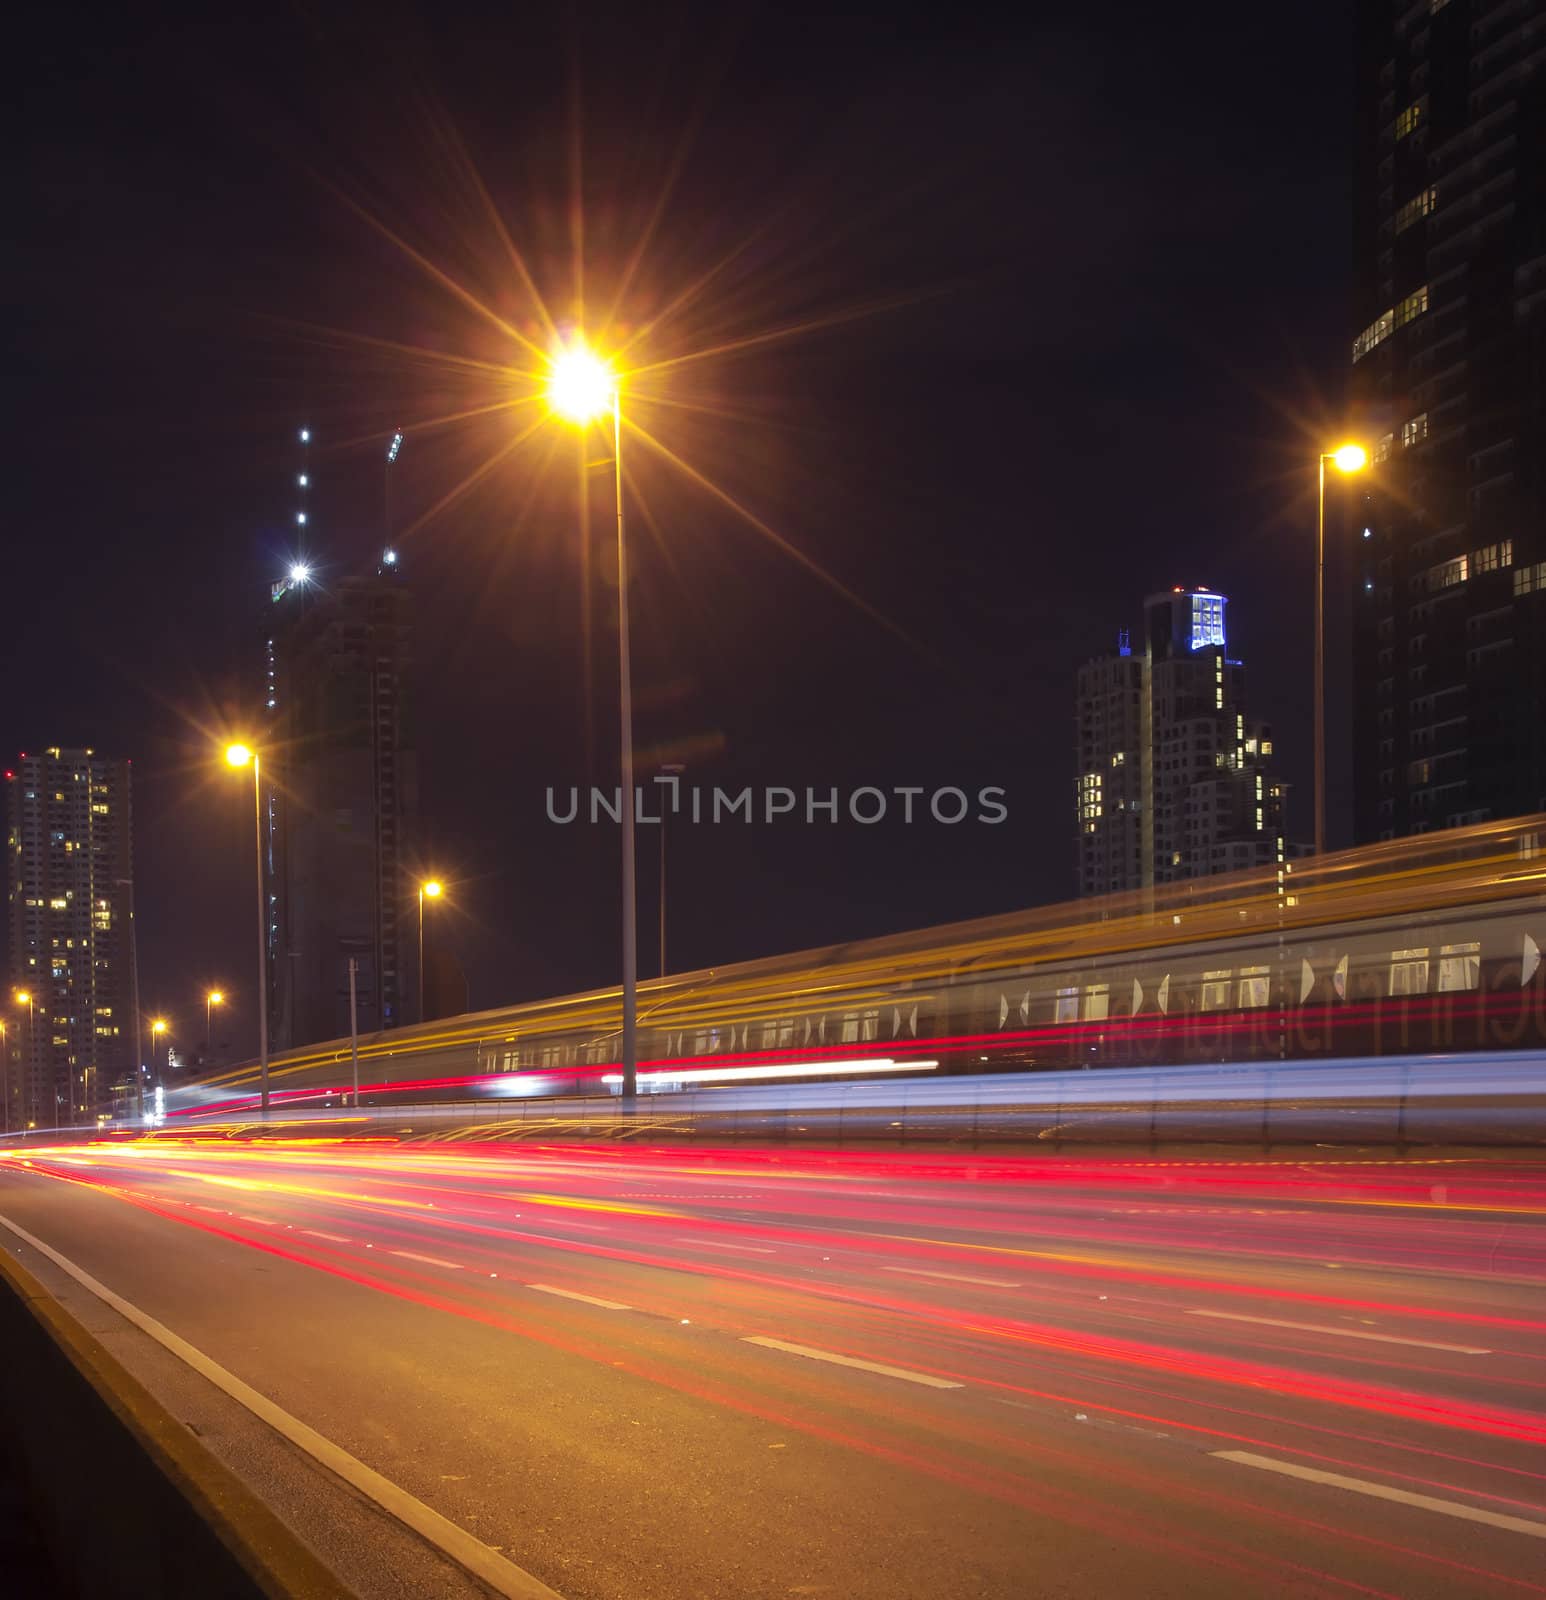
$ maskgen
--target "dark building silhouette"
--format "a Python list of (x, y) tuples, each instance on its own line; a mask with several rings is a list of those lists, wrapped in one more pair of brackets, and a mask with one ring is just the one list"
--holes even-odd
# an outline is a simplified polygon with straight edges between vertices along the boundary
[(111, 1106), (114, 1087), (134, 1083), (135, 1021), (131, 774), (129, 762), (100, 756), (94, 750), (53, 748), (21, 756), (6, 773), (9, 970), (12, 987), (31, 998), (7, 1006), (2, 1113), (8, 1129), (90, 1123)]
[(1126, 891), (1277, 863), (1301, 851), (1288, 849), (1284, 834), (1284, 786), (1271, 773), (1272, 732), (1245, 712), (1245, 667), (1227, 657), (1224, 596), (1205, 589), (1175, 589), (1146, 600), (1143, 644), (1136, 654), (1124, 630), (1115, 653), (1084, 664), (1078, 673), (1076, 716), (1077, 889), (1082, 896)]
[(415, 888), (411, 873), (418, 810), (416, 744), (408, 689), (412, 628), (412, 601), (394, 552), (386, 551), (374, 573), (323, 583), (300, 565), (274, 587), (266, 663), (269, 731), (264, 750), (269, 930), (271, 1042), (276, 1049), (344, 1036), (349, 1030), (349, 962), (356, 959), (359, 1025), (362, 1034), (415, 1021), (418, 987)]
[(1351, 397), (1374, 445), (1361, 516), (1350, 532), (1360, 558), (1354, 609), (1356, 835), (1361, 842), (1530, 812), (1546, 807), (1546, 668), (1541, 639), (1546, 590), (1546, 5), (1539, 0), (1366, 0), (1361, 15), (1356, 274)]

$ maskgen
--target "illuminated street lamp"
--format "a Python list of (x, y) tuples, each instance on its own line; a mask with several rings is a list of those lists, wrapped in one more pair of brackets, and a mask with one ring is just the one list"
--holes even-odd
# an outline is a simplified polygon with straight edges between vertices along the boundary
[(425, 984), (424, 979), (424, 937), (425, 901), (438, 899), (443, 893), (443, 884), (434, 878), (420, 883), (418, 891), (419, 933), (418, 944), (418, 1020), (421, 1024), (425, 1020), (424, 1009)]
[(1321, 452), (1319, 462), (1316, 569), (1314, 681), (1314, 849), (1317, 857), (1325, 852), (1325, 727), (1324, 644), (1324, 536), (1326, 468), (1329, 461), (1344, 475), (1364, 469), (1368, 459), (1366, 449), (1355, 443), (1346, 443), (1331, 452)]
[(582, 341), (575, 341), (553, 355), (548, 376), (547, 400), (555, 414), (582, 427), (610, 415), (613, 437), (617, 541), (619, 670), (620, 684), (623, 909), (622, 913), (622, 1100), (625, 1110), (632, 1110), (637, 1090), (637, 940), (634, 773), (628, 609), (628, 587), (621, 452), (620, 382), (618, 374)]
[(156, 1018), (151, 1022), (152, 1042), (152, 1067), (156, 1065), (156, 1048), (162, 1038), (167, 1034), (169, 1025), (164, 1019)]
[(225, 996), (222, 991), (212, 989), (206, 993), (206, 1056), (210, 1055), (212, 1048), (212, 1011), (214, 1007), (221, 1005), (225, 1002)]
[(267, 912), (263, 864), (263, 818), (259, 754), (245, 744), (233, 743), (225, 750), (225, 759), (232, 768), (252, 767), (253, 780), (257, 874), (258, 934), (258, 968), (257, 1007), (259, 1026), (260, 1076), (260, 1101), (262, 1114), (266, 1117), (269, 1109), (269, 1052), (267, 1002)]
[(25, 1004), (28, 1009), (28, 1022), (23, 1079), (29, 1090), (27, 1097), (29, 1104), (23, 1111), (31, 1111), (31, 1116), (27, 1119), (29, 1127), (36, 1119), (36, 1105), (31, 1103), (30, 1087), (33, 1079), (33, 1065), (32, 1058), (35, 1053), (35, 1006), (34, 997), (30, 991), (19, 989), (13, 992), (17, 1004)]

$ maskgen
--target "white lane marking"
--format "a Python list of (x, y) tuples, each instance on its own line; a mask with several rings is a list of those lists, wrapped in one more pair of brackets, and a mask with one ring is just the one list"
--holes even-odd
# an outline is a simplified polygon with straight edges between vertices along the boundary
[(250, 1224), (266, 1226), (272, 1225), (268, 1219), (255, 1217), (243, 1214), (237, 1214), (236, 1219)]
[(1001, 1288), (1016, 1288), (1021, 1287), (1020, 1283), (1012, 1281), (894, 1266), (887, 1266), (880, 1269), (885, 1271), (919, 1277)]
[(281, 1435), (485, 1583), (507, 1600), (564, 1600), (558, 1593), (286, 1411), (45, 1243), (2, 1215), (0, 1224), (55, 1264), (70, 1277)]
[(328, 1240), (332, 1242), (351, 1242), (346, 1236), (340, 1236), (319, 1230), (309, 1229), (301, 1229), (300, 1232), (308, 1236)]
[(1546, 1522), (1528, 1520), (1459, 1503), (1398, 1489), (1381, 1484), (1241, 1451), (1210, 1452), (1217, 1458), (1418, 1508), (1539, 1538), (1546, 1538)]
[(1187, 1314), (1202, 1317), (1271, 1326), (1299, 1331), (1329, 1334), (1356, 1339), (1402, 1345), (1471, 1355), (1492, 1354), (1490, 1349), (1389, 1335), (1328, 1325), (1313, 1324), (1204, 1309), (1189, 1309)]
[(962, 1383), (911, 1370), (899, 1368), (817, 1349), (765, 1336), (743, 1336), (742, 1341), (812, 1359), (875, 1373), (935, 1388), (954, 1389), (965, 1387)]
[(608, 1310), (631, 1310), (630, 1306), (620, 1303), (544, 1284), (531, 1283), (526, 1285), (528, 1289), (565, 1298)]
[(451, 1270), (461, 1270), (461, 1264), (447, 1261), (443, 1259), (403, 1250), (393, 1250), (388, 1252), (398, 1257), (426, 1264), (434, 1265)]
[(683, 1236), (675, 1241), (703, 1247), (753, 1253), (771, 1254), (776, 1252), (770, 1247), (761, 1247), (690, 1238)]

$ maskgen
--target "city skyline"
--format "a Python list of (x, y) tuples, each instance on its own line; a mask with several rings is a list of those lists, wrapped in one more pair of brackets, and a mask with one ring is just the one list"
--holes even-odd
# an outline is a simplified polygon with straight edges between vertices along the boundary
[[(1005, 786), (1012, 810), (1006, 827), (956, 832), (921, 855), (899, 829), (745, 842), (704, 828), (673, 835), (672, 964), (689, 966), (1063, 898), (1066, 789), (1037, 756), (1077, 665), (1108, 636), (1108, 558), (1130, 567), (1138, 593), (1197, 570), (1240, 598), (1263, 713), (1302, 764), (1315, 450), (1340, 429), (1347, 213), (1345, 130), (1328, 127), (1310, 144), (1257, 127), (1248, 149), (1208, 151), (1210, 117), (1238, 116), (1245, 96), (1167, 134), (1197, 160), (1193, 231), (1174, 228), (1147, 198), (1141, 161), (1098, 208), (1083, 181), (1132, 148), (1159, 47), (1171, 73), (1208, 75), (1250, 32), (1221, 37), (1196, 61), (1139, 27), (1120, 41), (1022, 28), (1002, 34), (996, 91), (981, 95), (982, 42), (967, 28), (943, 36), (950, 70), (926, 77), (941, 38), (878, 37), (858, 20), (834, 33), (824, 81), (847, 85), (798, 159), (762, 159), (737, 93), (803, 104), (811, 67), (776, 25), (743, 46), (711, 106), (728, 148), (689, 138), (649, 290), (669, 297), (688, 241), (718, 260), (768, 214), (809, 216), (781, 251), (708, 310), (751, 335), (885, 300), (882, 310), (742, 357), (714, 372), (705, 421), (685, 412), (678, 445), (905, 634), (881, 629), (768, 548), (707, 496), (645, 484), (660, 534), (640, 524), (636, 547), (641, 749), (682, 749), (702, 782)], [(132, 232), (138, 283), (184, 249), (225, 276), (230, 314), (206, 324), (197, 298), (171, 318), (187, 335), (141, 346), (150, 324), (100, 329), (104, 405), (128, 383), (152, 396), (145, 435), (91, 432), (124, 513), (149, 532), (144, 564), (117, 554), (82, 642), (111, 674), (106, 697), (87, 709), (69, 676), (44, 683), (9, 740), (23, 747), (81, 717), (80, 739), (107, 742), (94, 722), (133, 730), (142, 797), (147, 989), (193, 1013), (206, 983), (231, 987), (230, 1030), (250, 1029), (246, 812), (208, 756), (246, 712), (251, 640), (270, 585), (295, 555), (292, 429), (309, 423), (318, 435), (306, 550), (327, 582), (379, 550), (382, 448), (406, 427), (393, 515), (407, 530), (474, 466), (488, 433), (414, 428), (450, 391), (444, 378), (362, 353), (360, 339), (414, 336), (472, 349), (458, 313), (288, 153), (276, 161), (224, 126), (197, 155), (177, 146), (175, 130), (137, 110), (128, 128), (195, 184), (218, 163), (249, 175), (242, 209), (204, 208), (196, 238)], [(447, 934), (477, 947), (468, 963), (474, 1004), (580, 989), (615, 976), (613, 851), (544, 823), (545, 787), (611, 781), (610, 600), (600, 560), (582, 554), (569, 485), (533, 507), (525, 468), (497, 478), (404, 540), (425, 627), (443, 646), (424, 667), (423, 696), (450, 711), (425, 733), (424, 806), (436, 868), (460, 883)], [(394, 134), (368, 108), (341, 148), (382, 133), (386, 215), (412, 233), (435, 150), (466, 150), (552, 284), (569, 277), (568, 255), (539, 219), (572, 179), (539, 134), (585, 81), (588, 195), (604, 203), (619, 169), (606, 96), (635, 105), (620, 68), (639, 40), (627, 30), (559, 47), (548, 89), (515, 117), (542, 156), (524, 189), (490, 144), (493, 83), (447, 32), (431, 76), (445, 114)], [(1262, 163), (1298, 176), (1322, 224), (1303, 250), (1202, 288), (1201, 263), (1261, 261), (1273, 207), (1242, 211), (1238, 166)], [(233, 23), (245, 77), (289, 138), (330, 54), (256, 43)], [(887, 174), (926, 199), (916, 251), (890, 248), (904, 213), (884, 210), (856, 255), (844, 219)], [(92, 501), (40, 437), (24, 492), (37, 515), (78, 521)], [(1054, 99), (1081, 177), (1055, 175), (1027, 138), (1027, 86)], [(166, 422), (202, 383), (182, 345), (212, 338), (224, 357), (202, 420)], [(952, 153), (883, 110), (902, 87), (933, 117), (964, 121)], [(510, 278), (482, 221), (446, 236), (473, 277)], [(73, 340), (43, 285), (33, 365)], [(251, 219), (291, 270), (229, 275), (252, 237)], [(39, 158), (31, 192), (45, 202), (72, 173), (68, 143)], [(1302, 64), (1347, 101), (1347, 62), (1317, 42)], [(855, 171), (835, 188), (812, 162), (823, 136), (839, 140)], [(352, 115), (399, 69), (366, 50)], [(1141, 248), (1170, 266), (1133, 287), (1113, 264)], [(1131, 124), (1110, 124), (1101, 74), (1136, 97)], [(1042, 197), (1036, 219), (991, 201), (1011, 180)], [(1044, 508), (1027, 523), (1018, 479), (1030, 450)], [(652, 863), (641, 862), (641, 920), (653, 924)], [(105, 59), (141, 61), (146, 47), (125, 33)], [(24, 617), (9, 644), (24, 660), (40, 624)], [(707, 58), (689, 53), (683, 71), (708, 94)], [(608, 245), (592, 230), (593, 272), (606, 271)], [(1024, 316), (1027, 284), (1055, 314)], [(1278, 592), (1304, 596), (1303, 611), (1267, 603)], [(46, 590), (46, 567), (19, 577)]]

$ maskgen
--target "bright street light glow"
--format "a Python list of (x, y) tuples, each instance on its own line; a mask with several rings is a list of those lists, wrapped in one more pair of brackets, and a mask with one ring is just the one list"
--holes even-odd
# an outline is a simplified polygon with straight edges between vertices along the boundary
[(152, 1031), (154, 1035), (160, 1035), (167, 1031), (168, 1025), (166, 1021), (158, 1018), (152, 1021)]
[(311, 577), (311, 568), (305, 563), (295, 563), (289, 570), (289, 577), (291, 582), (298, 585), (308, 582)]
[(226, 748), (225, 758), (229, 765), (236, 768), (245, 767), (253, 761), (253, 752), (250, 747), (240, 743), (234, 743)]
[(428, 880), (422, 884), (422, 891), (426, 898), (438, 898), (443, 892), (443, 884), (437, 880)]
[(21, 990), (16, 990), (15, 995), (16, 1001), (21, 1004), (30, 1004), (32, 1000), (32, 996), (29, 991)]
[(207, 1003), (212, 1006), (223, 1004), (225, 997), (222, 991), (216, 990), (212, 990), (207, 995)]
[(383, 558), (384, 564), (388, 566), (396, 566), (398, 557), (394, 549), (389, 548), (384, 551)]
[(306, 444), (310, 442), (310, 434), (309, 429), (304, 427), (299, 430), (299, 439), (301, 443)]
[(1345, 473), (1351, 473), (1363, 469), (1367, 463), (1367, 452), (1362, 446), (1354, 443), (1347, 443), (1332, 453), (1331, 459), (1339, 470)]
[(552, 359), (547, 390), (548, 403), (554, 412), (569, 421), (582, 424), (587, 423), (610, 410), (616, 390), (616, 378), (606, 363), (581, 342), (560, 351)]

